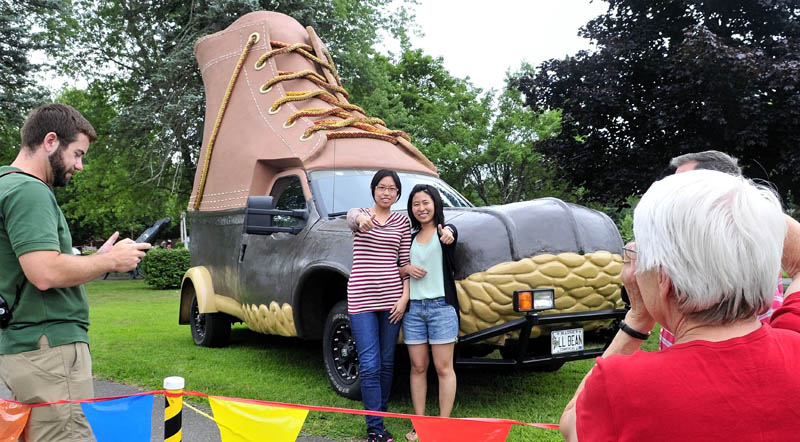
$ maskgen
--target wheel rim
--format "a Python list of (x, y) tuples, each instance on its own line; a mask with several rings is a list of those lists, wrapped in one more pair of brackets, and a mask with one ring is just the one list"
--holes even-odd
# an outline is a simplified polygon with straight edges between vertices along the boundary
[(336, 374), (343, 383), (350, 384), (354, 383), (358, 379), (359, 371), (358, 360), (355, 340), (352, 335), (348, 321), (338, 321), (334, 326), (331, 345), (333, 358), (333, 364)]
[(200, 314), (196, 303), (193, 303), (193, 309), (192, 314), (194, 321), (193, 328), (198, 340), (202, 341), (205, 336), (205, 314)]

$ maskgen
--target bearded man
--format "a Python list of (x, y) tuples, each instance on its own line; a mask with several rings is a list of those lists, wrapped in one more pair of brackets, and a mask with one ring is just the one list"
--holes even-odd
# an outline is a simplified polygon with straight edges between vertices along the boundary
[[(90, 398), (94, 396), (88, 340), (89, 310), (86, 293), (82, 285), (110, 271), (126, 272), (134, 269), (151, 245), (127, 239), (117, 242), (118, 233), (114, 233), (98, 252), (89, 256), (73, 256), (70, 230), (53, 194), (53, 187), (66, 185), (76, 172), (83, 170), (83, 158), (97, 135), (89, 122), (74, 108), (61, 104), (45, 104), (34, 110), (28, 117), (21, 131), (21, 146), (19, 154), (10, 166), (0, 167), (0, 295), (0, 337), (0, 376), (18, 402), (37, 403)], [(90, 441), (95, 439), (78, 403), (33, 407), (23, 435), (24, 441)]]

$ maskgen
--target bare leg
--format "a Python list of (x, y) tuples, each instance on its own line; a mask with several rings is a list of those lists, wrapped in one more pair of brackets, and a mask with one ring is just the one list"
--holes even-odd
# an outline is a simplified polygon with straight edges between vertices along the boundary
[(454, 343), (444, 344), (432, 345), (433, 358), (439, 381), (439, 398), (440, 416), (445, 417), (449, 417), (453, 407), (457, 384), (453, 366)]
[(411, 363), (410, 382), (412, 402), (415, 414), (420, 415), (424, 415), (425, 411), (427, 388), (427, 370), (429, 365), (428, 344), (419, 344), (417, 345), (407, 345)]

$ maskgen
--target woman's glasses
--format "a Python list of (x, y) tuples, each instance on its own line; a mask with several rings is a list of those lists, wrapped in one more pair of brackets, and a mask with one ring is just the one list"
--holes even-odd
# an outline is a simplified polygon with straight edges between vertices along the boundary
[(636, 250), (629, 248), (623, 247), (623, 263), (630, 263), (636, 260), (637, 254)]

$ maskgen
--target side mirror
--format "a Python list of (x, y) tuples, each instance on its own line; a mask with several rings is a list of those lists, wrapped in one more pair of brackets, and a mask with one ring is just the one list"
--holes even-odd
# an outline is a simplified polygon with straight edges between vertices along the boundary
[(286, 216), (300, 219), (304, 221), (308, 218), (308, 210), (282, 210), (274, 209), (274, 204), (273, 197), (269, 196), (252, 196), (248, 198), (245, 214), (245, 233), (252, 234), (266, 235), (277, 232), (284, 232), (294, 234), (298, 233), (304, 228), (304, 223), (296, 226), (273, 226), (273, 216)]

